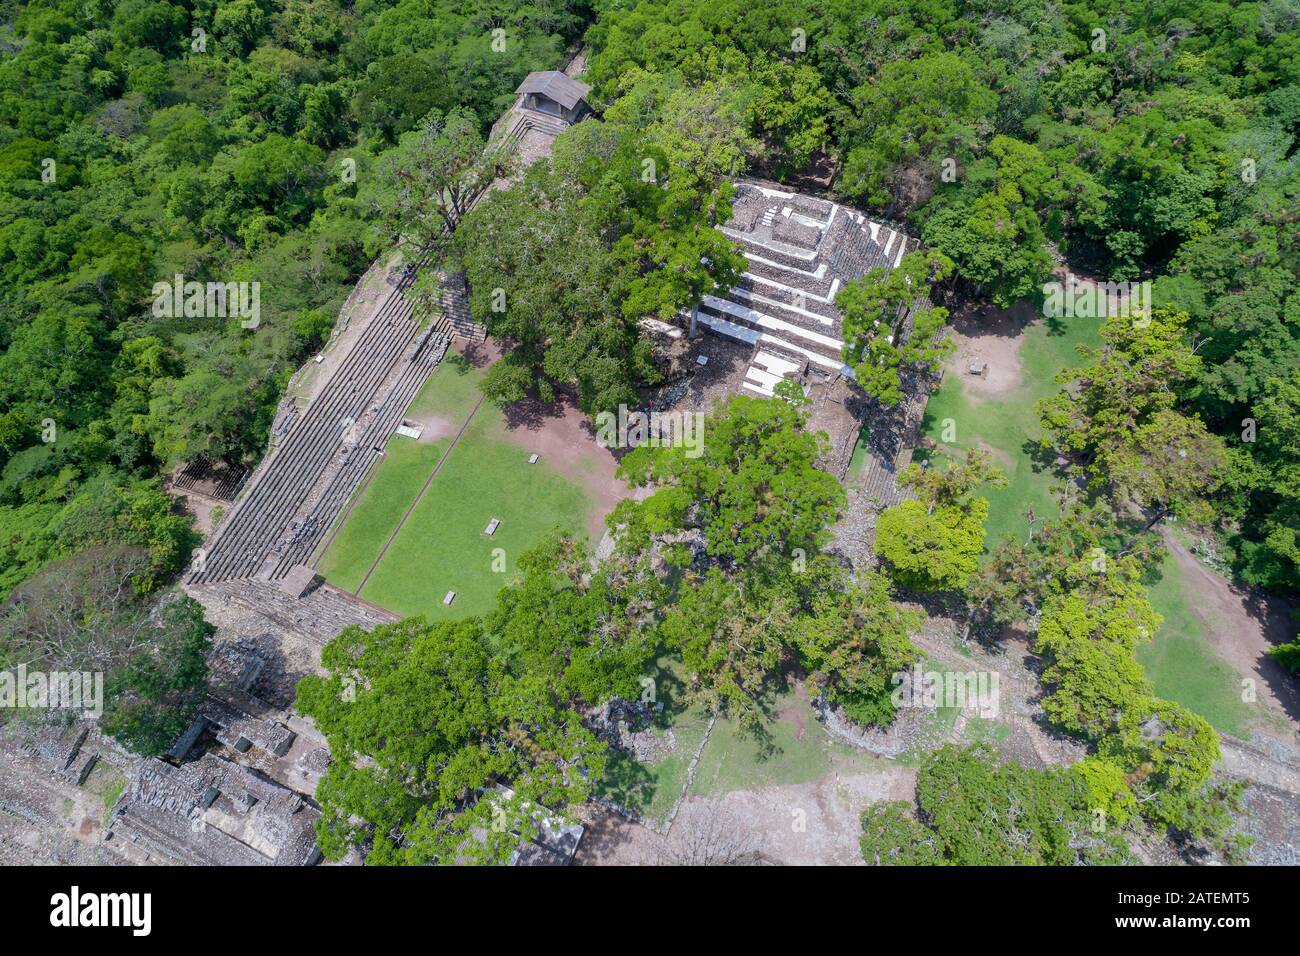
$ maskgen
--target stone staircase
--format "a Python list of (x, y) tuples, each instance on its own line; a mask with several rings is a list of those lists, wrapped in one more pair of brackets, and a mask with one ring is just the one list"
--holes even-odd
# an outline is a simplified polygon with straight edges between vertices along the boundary
[(331, 378), (302, 414), (297, 416), (254, 475), (222, 526), (197, 557), (188, 580), (193, 584), (243, 578), (279, 579), (309, 555), (381, 452), (414, 395), (443, 356), (453, 333), (450, 321), (442, 316), (427, 329), (419, 329), (406, 294), (419, 269), (408, 269)]

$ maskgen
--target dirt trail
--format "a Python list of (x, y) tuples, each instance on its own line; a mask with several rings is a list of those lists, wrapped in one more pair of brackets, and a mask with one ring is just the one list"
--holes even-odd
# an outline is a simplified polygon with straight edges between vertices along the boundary
[(1267, 706), (1287, 716), (1291, 724), (1289, 732), (1268, 725), (1269, 721), (1260, 721), (1259, 730), (1292, 745), (1296, 744), (1296, 732), (1300, 724), (1300, 684), (1267, 653), (1273, 646), (1292, 640), (1297, 630), (1287, 601), (1235, 585), (1202, 564), (1169, 529), (1164, 528), (1161, 533), (1176, 562), (1186, 585), (1185, 592), (1196, 597), (1190, 604), (1191, 611), (1204, 626), (1207, 638), (1214, 651), (1243, 677), (1254, 680), (1258, 699)]

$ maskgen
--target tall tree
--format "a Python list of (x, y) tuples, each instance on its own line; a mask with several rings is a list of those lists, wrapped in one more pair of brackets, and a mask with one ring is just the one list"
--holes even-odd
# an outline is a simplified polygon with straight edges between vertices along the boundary
[(899, 485), (913, 492), (918, 497), (906, 499), (880, 513), (876, 525), (875, 551), (900, 583), (922, 590), (962, 589), (977, 568), (984, 541), (984, 523), (988, 514), (988, 501), (974, 493), (979, 486), (1001, 487), (1007, 484), (1004, 475), (993, 465), (987, 453), (971, 448), (964, 463), (951, 462), (946, 470), (911, 465), (899, 475)]
[(396, 182), (389, 203), (383, 212), (391, 234), (402, 239), (411, 260), (443, 250), (476, 198), (498, 177), (508, 172), (511, 157), (507, 151), (487, 147), (474, 114), (460, 107), (443, 113), (436, 110), (426, 116), (419, 129), (403, 135), (396, 150), (385, 158), (386, 173)]
[(943, 331), (948, 317), (947, 309), (929, 304), (928, 296), (932, 285), (948, 279), (954, 265), (942, 254), (916, 251), (905, 255), (897, 268), (874, 267), (864, 278), (847, 282), (837, 294), (836, 304), (843, 314), (844, 361), (853, 367), (858, 384), (885, 407), (895, 405), (904, 399), (903, 376), (932, 371), (955, 346)]
[[(100, 674), (103, 679), (103, 713), (97, 717), (101, 728), (134, 752), (149, 756), (160, 756), (192, 720), (207, 691), (207, 656), (215, 628), (204, 620), (202, 607), (188, 596), (168, 591), (154, 598), (143, 595), (150, 573), (150, 559), (144, 549), (127, 545), (97, 546), (51, 564), (17, 588), (0, 611), (0, 670), (11, 672), (21, 664), (31, 671)], [(44, 720), (71, 719), (82, 715), (79, 710), (18, 711), (21, 718)]]
[(644, 499), (622, 501), (607, 520), (619, 532), (621, 547), (643, 551), (659, 538), (670, 561), (684, 566), (692, 561), (689, 546), (673, 539), (686, 532), (698, 535), (707, 559), (735, 572), (766, 562), (790, 562), (798, 549), (810, 556), (827, 541), (827, 529), (845, 503), (844, 491), (834, 477), (816, 467), (826, 439), (803, 430), (804, 413), (787, 402), (737, 395), (705, 419), (703, 446), (698, 456), (686, 445), (636, 448), (621, 460), (618, 473), (636, 487), (654, 485), (654, 491)]
[(878, 865), (1109, 865), (1131, 862), (1130, 853), (1117, 827), (1096, 832), (1087, 787), (1083, 778), (1063, 768), (1034, 769), (1012, 762), (1001, 763), (993, 751), (981, 746), (964, 749), (949, 744), (925, 757), (917, 780), (917, 815), (908, 803), (879, 804), (863, 812), (861, 847), (866, 862)]
[(1104, 491), (1121, 505), (1133, 504), (1150, 512), (1152, 525), (1171, 513), (1190, 520), (1207, 520), (1212, 513), (1206, 497), (1217, 488), (1226, 464), (1222, 441), (1210, 434), (1198, 417), (1179, 412), (1176, 387), (1195, 373), (1199, 360), (1183, 338), (1187, 314), (1157, 309), (1150, 316), (1110, 316), (1102, 327), (1102, 348), (1079, 347), (1089, 364), (1057, 375), (1065, 390), (1039, 403), (1044, 447), (1056, 449), (1072, 458), (1072, 468), (1085, 476), (1093, 490)]
[(314, 720), (329, 742), (332, 761), (315, 794), (323, 809), (317, 832), (322, 850), (330, 859), (339, 859), (351, 848), (365, 848), (368, 864), (506, 863), (519, 841), (536, 838), (542, 815), (559, 814), (585, 800), (604, 769), (604, 748), (581, 723), (577, 712), (563, 706), (543, 674), (515, 673), (488, 647), (479, 618), (429, 625), (419, 618), (366, 631), (349, 627), (323, 648), (322, 661), (328, 676), (310, 675), (299, 681), (297, 709)]

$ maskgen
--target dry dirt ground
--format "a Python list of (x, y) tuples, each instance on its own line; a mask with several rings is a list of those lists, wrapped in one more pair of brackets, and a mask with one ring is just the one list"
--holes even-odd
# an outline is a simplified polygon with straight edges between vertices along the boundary
[(173, 498), (173, 509), (188, 516), (193, 520), (195, 530), (206, 538), (212, 531), (216, 524), (214, 512), (218, 510), (227, 511), (231, 508), (232, 504), (189, 492), (178, 491), (165, 485), (165, 489)]
[(593, 503), (588, 528), (592, 543), (600, 541), (605, 531), (604, 519), (619, 501), (631, 494), (632, 490), (625, 482), (615, 477), (617, 460), (613, 452), (597, 443), (595, 432), (588, 418), (577, 406), (571, 395), (563, 395), (555, 402), (547, 405), (531, 398), (511, 405), (505, 412), (507, 438), (528, 453), (537, 453), (547, 465), (584, 490)]
[(430, 444), (440, 439), (454, 436), (459, 427), (459, 423), (454, 422), (442, 416), (431, 414), (424, 415), (407, 415), (403, 420), (411, 422), (420, 427), (421, 433), (418, 442), (422, 444)]
[[(862, 865), (857, 839), (861, 811), (872, 802), (912, 799), (916, 774), (915, 769), (883, 765), (879, 770), (848, 772), (837, 767), (814, 783), (731, 792), (715, 799), (695, 796), (685, 798), (667, 837), (601, 808), (588, 807), (586, 813), (587, 830), (576, 861), (585, 865), (650, 865), (672, 863), (761, 862), (784, 865)], [(701, 829), (713, 829), (712, 842), (723, 845), (716, 850), (732, 859), (704, 858), (690, 848), (693, 836)]]
[[(1008, 311), (988, 306), (969, 306), (953, 314), (951, 334), (957, 348), (948, 360), (949, 374), (961, 375), (966, 395), (974, 402), (1003, 397), (1016, 391), (1020, 386), (1022, 373), (1019, 352), (1025, 327), (1039, 316), (1030, 303), (1021, 301)], [(987, 368), (981, 376), (968, 373), (971, 366), (986, 364)]]

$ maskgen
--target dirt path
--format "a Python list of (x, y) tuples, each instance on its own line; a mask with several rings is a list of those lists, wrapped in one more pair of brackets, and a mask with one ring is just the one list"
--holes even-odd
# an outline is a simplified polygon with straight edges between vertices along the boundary
[(1297, 629), (1287, 602), (1256, 590), (1236, 586), (1201, 563), (1167, 527), (1161, 533), (1176, 562), (1185, 583), (1185, 592), (1196, 597), (1189, 604), (1190, 610), (1204, 626), (1207, 639), (1215, 652), (1243, 677), (1254, 681), (1258, 699), (1288, 717), (1291, 724), (1290, 733), (1269, 726), (1261, 720), (1259, 730), (1292, 745), (1296, 743), (1296, 731), (1300, 726), (1300, 684), (1267, 653), (1273, 646), (1293, 640)]

